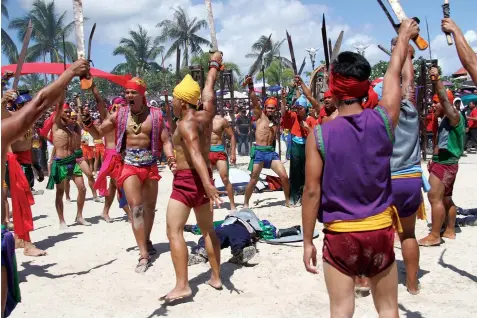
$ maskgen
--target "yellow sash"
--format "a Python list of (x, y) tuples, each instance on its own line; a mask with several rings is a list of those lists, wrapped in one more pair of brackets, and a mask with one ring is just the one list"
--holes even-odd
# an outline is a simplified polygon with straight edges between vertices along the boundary
[(325, 228), (331, 231), (338, 232), (356, 232), (377, 230), (386, 228), (392, 226), (400, 233), (402, 232), (402, 228), (396, 208), (392, 205), (386, 209), (386, 210), (379, 214), (362, 219), (342, 221), (343, 220), (335, 221), (328, 223), (324, 224)]

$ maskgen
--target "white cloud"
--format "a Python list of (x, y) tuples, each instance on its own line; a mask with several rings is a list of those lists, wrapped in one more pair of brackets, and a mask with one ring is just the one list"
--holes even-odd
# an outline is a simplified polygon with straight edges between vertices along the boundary
[[(373, 64), (381, 60), (390, 59), (377, 47), (378, 43), (388, 48), (390, 42), (382, 43), (373, 36), (372, 30), (376, 30), (376, 25), (364, 21), (360, 28), (351, 27), (343, 21), (338, 12), (325, 5), (315, 4), (306, 5), (298, 0), (222, 0), (213, 2), (213, 7), (219, 47), (224, 53), (224, 59), (238, 64), (243, 74), (247, 72), (253, 60), (245, 58), (245, 54), (249, 53), (252, 44), (262, 35), (273, 33), (272, 37), (274, 41), (285, 39), (285, 29), (292, 36), (297, 64), (307, 55), (305, 48), (314, 47), (322, 47), (321, 26), (321, 15), (326, 12), (328, 35), (334, 43), (342, 29), (345, 33), (341, 51), (348, 50), (355, 51), (352, 44), (370, 44), (364, 55)], [(127, 36), (128, 31), (140, 24), (153, 36), (158, 36), (161, 30), (155, 27), (160, 21), (172, 18), (172, 8), (183, 7), (190, 16), (206, 20), (206, 12), (203, 3), (193, 5), (191, 0), (89, 0), (83, 2), (85, 16), (89, 18), (84, 27), (87, 36), (93, 23), (97, 23), (95, 42), (111, 48), (111, 52), (97, 52), (104, 55), (111, 54), (113, 48), (118, 45), (120, 38)], [(445, 74), (455, 72), (460, 66), (454, 46), (447, 46), (444, 35), (439, 33), (432, 42), (433, 58), (439, 58)], [(55, 0), (55, 4), (60, 12), (67, 11), (67, 19), (72, 20), (72, 0)], [(477, 31), (468, 29), (465, 35), (473, 47), (477, 46)], [(34, 0), (19, 0), (21, 8), (30, 9)], [(285, 40), (281, 52), (282, 56), (289, 56), (288, 46)], [(316, 55), (317, 62), (324, 59), (322, 48)], [(209, 30), (201, 30), (200, 35), (209, 39)], [(169, 58), (165, 63), (175, 65), (175, 58)], [(308, 57), (305, 70), (311, 70), (311, 64)], [(428, 57), (428, 52), (424, 51), (422, 55)]]

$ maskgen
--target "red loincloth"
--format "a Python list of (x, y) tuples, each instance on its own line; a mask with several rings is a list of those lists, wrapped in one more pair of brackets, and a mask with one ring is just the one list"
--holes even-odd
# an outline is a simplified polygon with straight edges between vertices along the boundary
[(359, 276), (372, 277), (380, 273), (385, 270), (394, 263), (395, 259), (394, 248), (394, 229), (392, 226), (387, 228), (372, 231), (356, 232), (335, 232), (324, 229), (325, 235), (323, 243), (323, 260), (341, 272), (349, 276)]
[(32, 158), (31, 149), (24, 151), (14, 152), (15, 155), (18, 162), (18, 163), (23, 164), (32, 164)]
[(209, 152), (209, 159), (212, 166), (216, 166), (216, 163), (219, 161), (228, 161), (227, 154), (223, 152), (211, 152), (213, 151)]
[(10, 185), (10, 190), (12, 202), (12, 208), (14, 228), (15, 234), (21, 239), (30, 242), (29, 232), (34, 230), (31, 208), (30, 206), (34, 204), (34, 199), (30, 189), (30, 187), (22, 168), (19, 163), (15, 154), (11, 153), (7, 153), (7, 159), (9, 171)]
[[(174, 174), (173, 189), (170, 198), (180, 202), (187, 206), (191, 208), (196, 208), (208, 203), (210, 204), (210, 200), (207, 196), (200, 177), (196, 170), (185, 169), (187, 170), (179, 170)], [(209, 175), (211, 179), (212, 173), (209, 169)]]
[(138, 167), (130, 165), (125, 164), (122, 169), (121, 174), (117, 179), (117, 183), (119, 188), (123, 188), (123, 184), (126, 179), (131, 176), (136, 175), (139, 179), (142, 185), (147, 179), (154, 180), (160, 180), (161, 178), (159, 174), (157, 165), (158, 164), (154, 163), (150, 166)]
[(94, 188), (98, 190), (101, 196), (106, 196), (108, 192), (107, 183), (107, 176), (111, 177), (111, 178), (116, 180), (121, 174), (123, 164), (121, 155), (117, 154), (115, 149), (106, 149), (103, 163), (99, 172), (95, 183)]

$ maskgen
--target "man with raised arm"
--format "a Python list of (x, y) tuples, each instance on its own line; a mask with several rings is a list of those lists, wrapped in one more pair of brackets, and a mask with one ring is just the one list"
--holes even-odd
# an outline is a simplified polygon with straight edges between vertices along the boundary
[(431, 80), (437, 93), (433, 98), (433, 104), (435, 108), (435, 115), (442, 119), (439, 125), (437, 136), (432, 159), (428, 164), (429, 176), (429, 182), (431, 186), (428, 196), (432, 211), (432, 229), (429, 235), (419, 241), (420, 246), (437, 246), (441, 244), (441, 231), (442, 226), (446, 223), (446, 228), (442, 236), (448, 239), (455, 239), (456, 235), (455, 230), (455, 225), (457, 213), (456, 207), (452, 199), (453, 189), (458, 169), (458, 162), (464, 151), (465, 120), (461, 113), (453, 105), (454, 96), (443, 84), (440, 80), (440, 76), (437, 67), (432, 67), (430, 71)]
[(123, 188), (132, 214), (132, 228), (140, 251), (140, 255), (135, 271), (139, 273), (145, 272), (151, 264), (151, 254), (157, 253), (150, 239), (155, 213), (155, 208), (158, 191), (158, 182), (161, 178), (158, 172), (157, 161), (163, 147), (167, 157), (173, 157), (173, 151), (168, 132), (164, 125), (160, 109), (147, 107), (145, 96), (146, 85), (141, 78), (133, 78), (127, 82), (125, 96), (128, 106), (121, 107), (115, 112), (109, 115), (100, 126), (96, 127), (87, 109), (83, 109), (82, 116), (85, 127), (96, 140), (116, 130), (116, 152), (122, 155), (124, 163), (120, 174), (116, 181), (119, 188)]
[[(60, 75), (57, 80), (38, 92), (36, 96), (13, 116), (6, 111), (6, 104), (15, 100), (18, 97), (14, 91), (8, 91), (2, 97), (1, 120), (1, 152), (2, 156), (1, 167), (1, 179), (4, 180), (5, 164), (7, 155), (7, 151), (11, 143), (20, 138), (34, 123), (54, 102), (58, 100), (71, 80), (76, 76), (86, 76), (89, 72), (89, 62), (83, 59), (79, 59)], [(13, 235), (8, 230), (3, 223), (5, 219), (5, 206), (2, 204), (1, 208), (2, 232), (1, 239), (2, 237), (2, 268), (1, 285), (2, 293), (1, 305), (2, 315), (8, 316), (12, 311), (20, 300), (20, 292), (18, 284), (18, 279), (15, 280), (16, 273), (14, 243)], [(5, 200), (3, 190), (2, 192), (2, 203)], [(14, 287), (10, 290), (8, 286)]]
[[(397, 43), (384, 79), (383, 97), (378, 107), (372, 109), (377, 103), (371, 95), (375, 94), (369, 81), (371, 66), (363, 56), (352, 52), (342, 52), (331, 65), (329, 86), (340, 116), (325, 124), (315, 126), (314, 135), (306, 140), (306, 176), (302, 210), (304, 245), (303, 261), (308, 272), (317, 273), (316, 249), (313, 243), (313, 234), (317, 218), (324, 224), (323, 267), (330, 303), (331, 317), (353, 317), (355, 305), (354, 281), (357, 276), (369, 277), (375, 306), (380, 317), (398, 317), (397, 287), (398, 281), (394, 250), (394, 225), (399, 228), (397, 213), (392, 204), (392, 197), (390, 160), (393, 152), (394, 129), (399, 119), (401, 100), (400, 74), (407, 56), (410, 39), (417, 35), (419, 28), (413, 19), (402, 21)], [(367, 102), (362, 104), (366, 96)]]
[(236, 160), (236, 142), (235, 135), (228, 121), (220, 114), (216, 114), (213, 120), (213, 125), (210, 149), (209, 158), (212, 168), (216, 167), (224, 185), (230, 202), (230, 207), (231, 213), (236, 211), (236, 208), (234, 200), (234, 194), (233, 187), (229, 180), (229, 162), (223, 139), (224, 132), (228, 135), (231, 140), (230, 159), (230, 164), (235, 164)]
[(209, 167), (209, 157), (216, 103), (214, 87), (222, 61), (221, 52), (216, 52), (211, 57), (206, 83), (202, 93), (202, 100), (203, 110), (198, 110), (198, 102), (200, 95), (200, 86), (188, 74), (173, 90), (173, 114), (177, 125), (173, 133), (172, 140), (176, 154), (175, 158), (168, 158), (168, 163), (171, 168), (175, 168), (173, 187), (167, 210), (167, 231), (176, 277), (176, 286), (168, 294), (161, 298), (166, 303), (185, 298), (191, 297), (192, 293), (188, 280), (188, 250), (183, 236), (184, 228), (191, 210), (194, 209), (197, 222), (205, 242), (205, 247), (211, 268), (211, 276), (208, 284), (212, 287), (218, 289), (223, 288), (220, 276), (220, 245), (213, 227), (213, 212), (211, 205), (215, 203), (219, 207), (221, 202), (220, 193), (214, 186), (212, 179), (212, 173)]
[(259, 179), (260, 173), (263, 168), (272, 169), (279, 177), (284, 191), (285, 199), (285, 206), (290, 207), (290, 186), (288, 177), (284, 166), (275, 150), (274, 143), (277, 130), (280, 126), (275, 121), (275, 115), (278, 105), (278, 100), (274, 97), (267, 98), (264, 103), (264, 110), (261, 109), (260, 102), (255, 93), (251, 76), (246, 76), (244, 85), (248, 85), (250, 98), (251, 98), (253, 110), (253, 116), (256, 120), (255, 143), (252, 147), (250, 156), (251, 160), (249, 166), (251, 173), (251, 177), (245, 191), (244, 208), (248, 208), (250, 199), (256, 185)]

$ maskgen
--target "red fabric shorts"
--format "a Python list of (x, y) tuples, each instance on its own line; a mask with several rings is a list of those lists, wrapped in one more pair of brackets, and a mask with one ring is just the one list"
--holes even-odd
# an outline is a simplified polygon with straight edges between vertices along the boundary
[(99, 158), (100, 154), (104, 159), (105, 152), (105, 148), (104, 144), (95, 144), (95, 158)]
[(428, 165), (428, 169), (429, 173), (434, 175), (444, 184), (445, 190), (444, 196), (452, 196), (453, 192), (453, 188), (458, 170), (458, 164), (446, 165), (430, 161)]
[(142, 185), (147, 179), (154, 180), (160, 180), (161, 178), (159, 174), (157, 165), (155, 162), (153, 165), (149, 166), (138, 167), (130, 165), (125, 164), (122, 168), (121, 175), (116, 180), (119, 188), (123, 188), (123, 184), (126, 179), (131, 176), (136, 175), (139, 179)]
[(90, 160), (94, 158), (94, 147), (92, 146), (90, 146), (83, 144), (82, 143), (81, 147), (83, 154), (83, 158), (86, 160)]
[(209, 159), (212, 166), (216, 166), (217, 161), (228, 161), (227, 154), (223, 152), (209, 152)]
[[(205, 204), (209, 204), (210, 200), (207, 196), (201, 180), (199, 174), (194, 170), (186, 169), (188, 170), (179, 170), (175, 173), (172, 192), (170, 198), (180, 202), (187, 206), (191, 208), (199, 207)], [(212, 177), (212, 173), (209, 169), (209, 176)]]
[(324, 230), (325, 235), (323, 245), (323, 260), (341, 272), (349, 276), (359, 276), (372, 277), (382, 272), (392, 265), (395, 260), (394, 247), (394, 229), (392, 226), (387, 228), (373, 231), (340, 233)]

